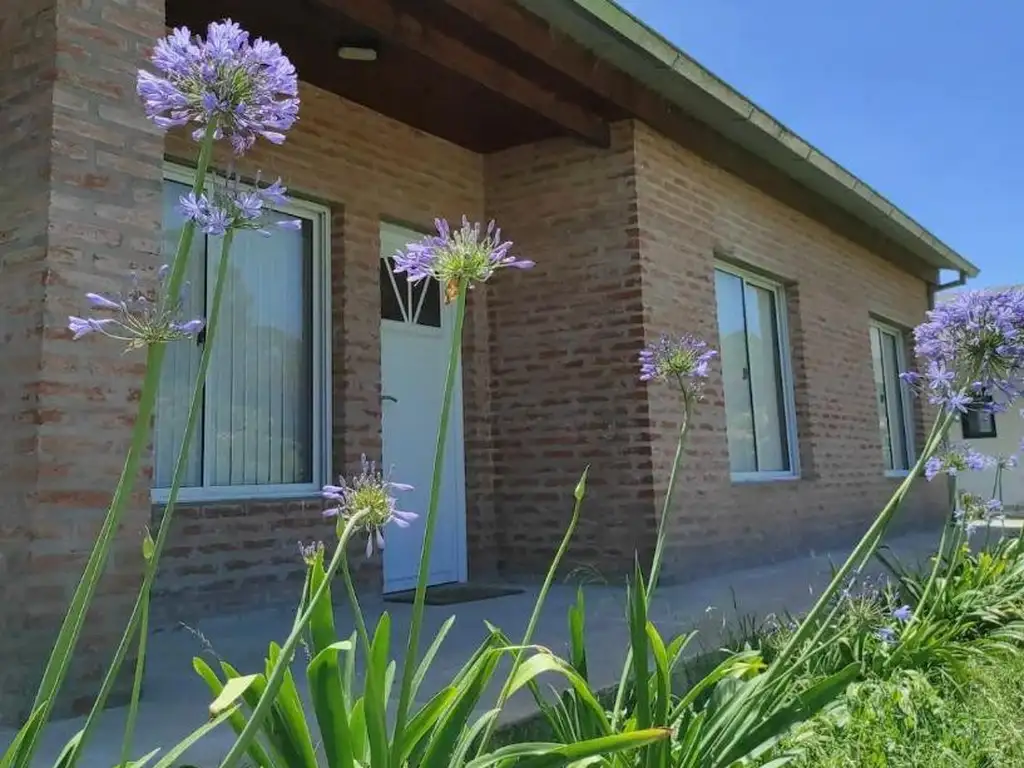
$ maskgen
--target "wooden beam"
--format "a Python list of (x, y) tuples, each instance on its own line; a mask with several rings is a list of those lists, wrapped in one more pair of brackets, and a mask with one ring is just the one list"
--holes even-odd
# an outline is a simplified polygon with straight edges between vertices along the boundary
[(314, 0), (317, 4), (341, 13), (352, 21), (399, 45), (426, 57), (451, 70), (542, 115), (571, 133), (592, 144), (603, 147), (610, 147), (610, 128), (607, 122), (587, 110), (504, 66), (460, 41), (422, 22), (414, 16), (398, 9), (388, 0)]

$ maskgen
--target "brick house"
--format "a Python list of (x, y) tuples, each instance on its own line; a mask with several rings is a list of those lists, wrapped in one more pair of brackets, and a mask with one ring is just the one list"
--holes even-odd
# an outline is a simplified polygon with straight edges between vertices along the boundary
[[(243, 173), (283, 178), (296, 197), (286, 214), (303, 219), (303, 231), (240, 241), (196, 454), (155, 597), (155, 626), (296, 595), (301, 572), (295, 542), (328, 536), (315, 491), (327, 479), (380, 455), (417, 488), (405, 505), (421, 506), (427, 486), (449, 318), (433, 286), (415, 291), (389, 277), (386, 257), (438, 217), (495, 218), (535, 270), (501, 276), (470, 297), (456, 422), (451, 433), (433, 581), (532, 577), (543, 572), (568, 520), (571, 490), (585, 463), (593, 467), (584, 517), (568, 560), (613, 578), (650, 554), (678, 426), (678, 409), (668, 391), (637, 382), (636, 353), (662, 331), (697, 333), (722, 349), (689, 443), (665, 570), (677, 580), (848, 540), (864, 526), (911, 461), (925, 416), (894, 379), (908, 352), (906, 331), (921, 320), (946, 269), (971, 277), (977, 270), (874, 191), (606, 0), (315, 0), (289, 5), (229, 0), (8, 0), (0, 6), (0, 457), (0, 658), (20, 660), (0, 672), (0, 713), (22, 714), (121, 467), (142, 374), (139, 359), (100, 339), (71, 342), (65, 316), (81, 311), (84, 291), (117, 289), (130, 269), (153, 270), (180, 223), (172, 205), (189, 177), (196, 146), (182, 134), (161, 135), (146, 122), (134, 95), (134, 73), (165, 28), (228, 16), (281, 44), (303, 78), (300, 121), (282, 148), (261, 147), (244, 160)], [(181, 414), (180, 385), (193, 369), (198, 351), (184, 344), (170, 356), (150, 461), (97, 601), (70, 689), (78, 695), (95, 683), (136, 593), (141, 567), (139, 533), (158, 518)], [(415, 539), (396, 537), (382, 560), (362, 561), (360, 577), (370, 590), (407, 588), (413, 575)], [(217, 243), (202, 241), (194, 252), (191, 299), (199, 311)], [(914, 497), (905, 519), (920, 521), (944, 501), (944, 489), (924, 487)]]

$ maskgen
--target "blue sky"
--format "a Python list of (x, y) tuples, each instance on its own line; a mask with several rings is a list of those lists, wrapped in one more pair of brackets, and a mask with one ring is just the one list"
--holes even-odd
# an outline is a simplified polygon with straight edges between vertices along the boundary
[(971, 3), (964, 0), (860, 0), (853, 2), (798, 0), (619, 0), (620, 4), (812, 144), (868, 183), (983, 270), (971, 287), (1024, 282), (1024, 88), (1020, 85), (1024, 74), (1024, 2)]

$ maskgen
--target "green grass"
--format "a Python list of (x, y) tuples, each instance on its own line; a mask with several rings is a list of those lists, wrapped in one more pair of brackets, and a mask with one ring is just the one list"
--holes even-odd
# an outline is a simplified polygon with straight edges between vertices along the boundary
[(1024, 766), (1024, 654), (1017, 653), (971, 662), (958, 684), (947, 679), (932, 680), (918, 671), (901, 671), (888, 681), (871, 680), (852, 686), (836, 711), (819, 717), (799, 729), (786, 744), (801, 749), (801, 756), (790, 765), (794, 768), (995, 768)]

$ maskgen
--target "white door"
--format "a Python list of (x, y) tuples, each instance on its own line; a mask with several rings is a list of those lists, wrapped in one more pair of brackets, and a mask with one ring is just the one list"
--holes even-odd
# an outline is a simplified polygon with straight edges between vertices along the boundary
[[(381, 229), (381, 359), (383, 466), (391, 471), (393, 481), (412, 485), (414, 490), (397, 493), (399, 508), (420, 515), (407, 529), (393, 524), (387, 528), (384, 555), (384, 592), (414, 589), (418, 572), (432, 477), (434, 453), (444, 388), (455, 305), (444, 307), (438, 282), (425, 281), (410, 287), (402, 275), (393, 275), (389, 255), (421, 235), (386, 224)], [(457, 374), (446, 444), (438, 512), (431, 561), (429, 585), (466, 580), (465, 492), (461, 370)]]

